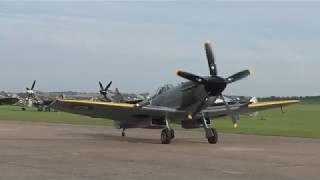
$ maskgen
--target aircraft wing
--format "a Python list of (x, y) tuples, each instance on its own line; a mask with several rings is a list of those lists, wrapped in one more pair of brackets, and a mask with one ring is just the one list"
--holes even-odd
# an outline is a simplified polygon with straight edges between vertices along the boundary
[(0, 98), (0, 105), (11, 105), (16, 103), (20, 100), (17, 98), (13, 97), (10, 97), (6, 98)]
[[(178, 121), (186, 119), (187, 113), (184, 111), (166, 107), (156, 106), (149, 105), (140, 107), (133, 104), (119, 103), (106, 102), (102, 102), (83, 100), (56, 100), (51, 106), (55, 109), (66, 112), (83, 115), (95, 118), (103, 118), (110, 119), (123, 122), (132, 123), (139, 121), (150, 121), (151, 118), (156, 119), (162, 119), (167, 117), (173, 121)], [(298, 103), (299, 101), (292, 100), (290, 101), (280, 101), (262, 102), (250, 104), (238, 104), (230, 105), (231, 113), (234, 114), (248, 113), (253, 112), (286, 106), (292, 104)], [(229, 115), (225, 106), (211, 106), (201, 111), (206, 116), (211, 118)]]
[[(285, 101), (277, 101), (261, 102), (249, 104), (250, 103), (244, 104), (238, 104), (230, 105), (231, 113), (232, 114), (250, 113), (259, 111), (271, 109), (276, 108), (280, 108), (288, 105), (295, 104), (299, 102), (298, 100), (287, 100)], [(208, 117), (214, 118), (215, 117), (224, 116), (229, 115), (225, 106), (211, 106), (201, 111)]]
[(139, 107), (133, 104), (122, 103), (102, 102), (83, 100), (57, 100), (50, 106), (55, 109), (66, 112), (83, 115), (95, 118), (105, 118), (123, 122), (127, 121), (142, 120), (151, 120), (151, 118), (161, 118), (172, 115), (176, 118), (180, 116), (185, 117), (186, 116), (184, 111), (180, 111), (173, 108), (162, 107), (156, 106), (150, 106), (150, 105)]

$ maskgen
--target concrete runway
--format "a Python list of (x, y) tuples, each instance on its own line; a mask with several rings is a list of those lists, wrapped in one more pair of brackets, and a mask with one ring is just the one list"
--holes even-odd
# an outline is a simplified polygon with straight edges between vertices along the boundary
[(176, 179), (192, 180), (199, 179), (257, 179), (261, 180), (280, 179), (320, 179), (320, 139), (291, 138), (243, 135), (220, 134), (219, 144), (213, 145), (207, 143), (202, 132), (190, 131), (176, 131), (176, 139), (169, 145), (160, 145), (160, 130), (128, 129), (126, 138), (120, 137), (121, 131), (110, 127), (54, 124), (15, 122), (0, 121), (0, 179), (11, 180), (27, 179), (36, 180), (59, 179), (59, 180), (86, 179), (94, 180), (99, 179), (103, 180), (146, 179)]

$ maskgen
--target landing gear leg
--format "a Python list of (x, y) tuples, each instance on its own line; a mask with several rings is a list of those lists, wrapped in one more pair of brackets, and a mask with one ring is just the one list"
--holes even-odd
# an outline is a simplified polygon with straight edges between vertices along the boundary
[(212, 144), (216, 144), (218, 141), (218, 133), (216, 129), (214, 128), (210, 128), (207, 123), (207, 121), (210, 119), (203, 117), (203, 125), (205, 132), (207, 140), (208, 138), (208, 143)]
[(171, 139), (174, 139), (175, 137), (175, 131), (172, 129), (170, 129), (171, 137)]
[(126, 136), (125, 132), (125, 128), (122, 128), (122, 135), (121, 133), (122, 137), (124, 137)]
[(165, 122), (166, 120), (166, 128), (162, 130), (161, 135), (161, 143), (164, 144), (170, 144), (172, 139), (173, 139), (175, 135), (174, 134), (174, 130), (169, 127), (169, 122), (166, 118)]

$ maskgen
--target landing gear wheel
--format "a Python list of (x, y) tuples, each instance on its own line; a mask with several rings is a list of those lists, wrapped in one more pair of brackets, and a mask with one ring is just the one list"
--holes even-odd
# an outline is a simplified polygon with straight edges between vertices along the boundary
[(171, 137), (171, 139), (174, 139), (175, 137), (175, 131), (172, 129), (170, 129)]
[(166, 129), (163, 129), (161, 133), (161, 143), (164, 144), (170, 144), (172, 138), (170, 137), (172, 137), (171, 133), (171, 129), (170, 131), (167, 127)]
[(212, 132), (213, 136), (206, 138), (208, 139), (208, 143), (212, 144), (216, 144), (218, 141), (218, 133), (216, 129), (214, 128), (210, 128), (210, 129)]

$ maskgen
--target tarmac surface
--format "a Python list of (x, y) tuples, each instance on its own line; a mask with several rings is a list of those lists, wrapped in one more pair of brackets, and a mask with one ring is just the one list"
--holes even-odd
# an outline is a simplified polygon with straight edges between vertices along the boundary
[(160, 144), (160, 130), (131, 129), (127, 130), (127, 137), (120, 137), (121, 131), (111, 127), (36, 123), (0, 121), (0, 179), (11, 180), (18, 180), (22, 179), (39, 180), (57, 179), (62, 180), (83, 179), (98, 180), (151, 179), (176, 179), (192, 180), (199, 179), (218, 179), (222, 180), (231, 179), (279, 179), (283, 180), (288, 179), (320, 179), (320, 139), (291, 138), (247, 135), (220, 134), (219, 144), (214, 145), (208, 144), (202, 132), (192, 131), (176, 131), (176, 137), (169, 146)]

